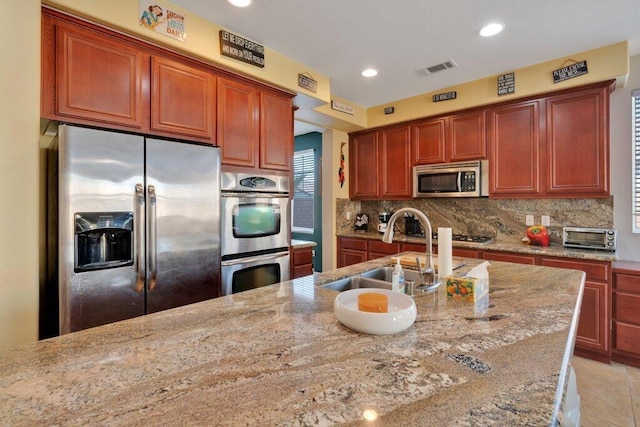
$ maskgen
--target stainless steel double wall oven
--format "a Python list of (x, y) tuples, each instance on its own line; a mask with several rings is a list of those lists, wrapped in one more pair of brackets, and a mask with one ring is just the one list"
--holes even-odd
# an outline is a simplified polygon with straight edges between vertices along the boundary
[(289, 279), (290, 258), (289, 254), (290, 238), (290, 178), (286, 176), (223, 172), (221, 178), (221, 257), (222, 294), (226, 295), (276, 283)]

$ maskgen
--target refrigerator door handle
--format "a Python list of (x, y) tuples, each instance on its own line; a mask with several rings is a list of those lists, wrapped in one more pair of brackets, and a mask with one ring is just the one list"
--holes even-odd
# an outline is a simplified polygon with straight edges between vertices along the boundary
[(136, 234), (135, 238), (136, 242), (136, 252), (137, 256), (136, 267), (137, 268), (136, 275), (137, 275), (135, 287), (135, 291), (140, 293), (144, 290), (146, 264), (145, 255), (145, 249), (143, 245), (144, 237), (144, 228), (142, 219), (145, 205), (145, 201), (143, 185), (139, 183), (135, 187), (136, 198), (135, 207), (135, 222), (134, 226), (136, 230)]
[(157, 203), (155, 187), (152, 185), (148, 185), (149, 205), (148, 225), (149, 229), (148, 249), (149, 267), (149, 271), (150, 277), (148, 285), (148, 291), (155, 289), (157, 282), (157, 246), (156, 223), (156, 203)]

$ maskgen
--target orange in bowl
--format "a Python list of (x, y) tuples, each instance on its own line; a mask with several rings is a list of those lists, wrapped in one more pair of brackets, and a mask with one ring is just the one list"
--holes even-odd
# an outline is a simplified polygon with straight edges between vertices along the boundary
[(366, 312), (377, 313), (388, 313), (388, 296), (384, 294), (380, 293), (372, 293), (362, 293), (358, 295), (358, 310)]

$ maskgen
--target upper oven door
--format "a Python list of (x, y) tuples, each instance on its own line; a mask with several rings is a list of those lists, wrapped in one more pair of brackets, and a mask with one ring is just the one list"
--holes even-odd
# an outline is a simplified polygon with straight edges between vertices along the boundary
[(288, 195), (222, 193), (221, 240), (221, 255), (225, 256), (278, 248), (288, 248), (290, 244), (290, 201)]

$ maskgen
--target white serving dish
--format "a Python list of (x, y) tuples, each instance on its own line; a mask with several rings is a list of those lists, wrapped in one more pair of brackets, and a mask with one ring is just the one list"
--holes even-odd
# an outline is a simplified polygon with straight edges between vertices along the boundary
[[(406, 295), (401, 293), (383, 289), (363, 288), (358, 288), (345, 291), (340, 293), (334, 300), (334, 311), (337, 318), (344, 326), (359, 332), (378, 335), (392, 334), (401, 332), (409, 328), (415, 321), (417, 315), (417, 311), (415, 303), (413, 299)], [(371, 292), (381, 293), (387, 295), (389, 303), (387, 313), (375, 313), (365, 312), (358, 310), (358, 295), (362, 293), (368, 293)]]

